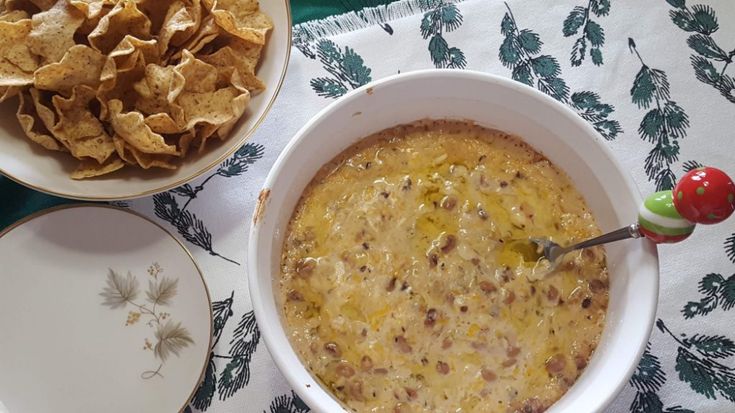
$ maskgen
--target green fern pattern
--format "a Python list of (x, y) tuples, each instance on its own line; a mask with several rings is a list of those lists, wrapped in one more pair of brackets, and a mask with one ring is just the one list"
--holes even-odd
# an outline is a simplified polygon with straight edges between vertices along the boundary
[(721, 397), (731, 402), (735, 402), (735, 369), (720, 363), (725, 359), (735, 355), (735, 342), (725, 336), (717, 335), (697, 335), (689, 336), (685, 334), (674, 334), (660, 318), (656, 323), (657, 328), (662, 332), (668, 334), (678, 345), (675, 368), (681, 381), (689, 385), (691, 389), (709, 399), (715, 399)]
[(568, 86), (561, 76), (561, 69), (557, 59), (552, 56), (540, 54), (543, 43), (538, 34), (528, 29), (519, 29), (518, 25), (510, 7), (505, 3), (507, 10), (501, 23), (501, 32), (504, 38), (499, 50), (499, 57), (502, 64), (512, 70), (512, 78), (517, 81), (536, 88), (546, 94), (574, 108), (582, 118), (590, 122), (600, 135), (609, 140), (614, 140), (622, 131), (619, 122), (608, 118), (614, 111), (614, 106), (602, 103), (596, 93), (588, 91), (582, 91), (571, 94)]
[(444, 0), (422, 0), (419, 4), (420, 8), (426, 12), (422, 19), (420, 29), (422, 37), (429, 40), (428, 50), (432, 61), (436, 68), (446, 68), (465, 69), (467, 62), (464, 53), (458, 47), (450, 47), (443, 36), (443, 33), (453, 31), (457, 29), (462, 25), (463, 17), (457, 5), (448, 2)]
[(629, 409), (631, 413), (651, 413), (655, 412), (666, 413), (695, 413), (691, 410), (682, 408), (681, 406), (675, 406), (664, 409), (663, 403), (658, 395), (658, 393), (667, 380), (665, 373), (658, 358), (652, 354), (649, 343), (634, 374), (628, 382), (636, 390), (636, 395)]
[(352, 89), (355, 89), (372, 81), (371, 74), (371, 70), (365, 65), (362, 57), (349, 47), (341, 48), (331, 40), (325, 39), (317, 41), (316, 50), (317, 48), (316, 56), (322, 64), (324, 68), (332, 77), (320, 77), (312, 79), (310, 83), (313, 90), (320, 96), (327, 98), (337, 98), (343, 95)]
[(262, 413), (306, 413), (310, 412), (310, 408), (300, 399), (296, 393), (292, 392), (291, 395), (282, 395), (275, 398), (271, 403), (267, 412), (265, 411)]
[(638, 131), (640, 138), (654, 145), (645, 160), (644, 168), (649, 180), (655, 183), (657, 191), (673, 189), (676, 177), (671, 167), (678, 159), (680, 147), (678, 141), (686, 136), (686, 131), (689, 126), (689, 118), (685, 112), (670, 96), (670, 87), (665, 71), (649, 67), (644, 61), (638, 51), (634, 40), (629, 37), (629, 48), (637, 57), (641, 64), (641, 68), (636, 75), (631, 91), (632, 102), (642, 109), (648, 109), (653, 106), (646, 114), (640, 124)]
[(580, 66), (586, 58), (589, 43), (589, 55), (594, 65), (599, 66), (603, 64), (602, 48), (605, 41), (605, 34), (604, 30), (599, 23), (592, 19), (593, 16), (600, 17), (608, 16), (611, 7), (610, 0), (588, 0), (587, 7), (579, 6), (574, 7), (563, 23), (562, 33), (566, 37), (578, 35), (573, 46), (570, 59), (572, 66)]
[(672, 22), (684, 31), (694, 33), (687, 40), (688, 46), (695, 52), (690, 59), (696, 78), (701, 82), (713, 87), (730, 102), (735, 103), (735, 78), (725, 73), (735, 57), (735, 49), (728, 52), (718, 45), (712, 36), (720, 28), (715, 11), (711, 6), (699, 4), (688, 7), (685, 0), (665, 0), (674, 8), (668, 12)]
[[(233, 316), (234, 290), (230, 297), (221, 301), (212, 302), (213, 326), (213, 341), (205, 374), (199, 387), (196, 391), (187, 410), (196, 409), (205, 412), (211, 405), (216, 394), (222, 402), (231, 397), (249, 383), (251, 375), (250, 364), (260, 341), (260, 333), (257, 327), (253, 311), (246, 312), (235, 329), (230, 343), (230, 348), (227, 354), (218, 354), (216, 349), (228, 321)], [(222, 371), (218, 372), (216, 360), (222, 360), (226, 363)]]

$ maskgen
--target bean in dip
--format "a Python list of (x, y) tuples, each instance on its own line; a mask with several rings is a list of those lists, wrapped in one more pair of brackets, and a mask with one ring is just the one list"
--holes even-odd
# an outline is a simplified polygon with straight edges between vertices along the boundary
[(559, 399), (583, 371), (601, 335), (608, 301), (608, 278), (603, 248), (595, 248), (567, 256), (557, 270), (545, 277), (535, 276), (535, 263), (525, 261), (523, 251), (509, 247), (515, 241), (543, 235), (563, 244), (600, 234), (584, 200), (567, 176), (519, 138), (467, 122), (426, 120), (389, 129), (364, 139), (323, 167), (306, 189), (291, 218), (282, 253), (280, 295), (288, 336), (307, 368), (351, 411), (396, 413), (419, 412), (542, 412)]

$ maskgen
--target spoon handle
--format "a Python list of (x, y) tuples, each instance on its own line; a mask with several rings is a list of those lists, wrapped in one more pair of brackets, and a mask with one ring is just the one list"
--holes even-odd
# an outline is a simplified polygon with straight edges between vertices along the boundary
[(633, 238), (638, 238), (642, 236), (639, 230), (639, 224), (636, 223), (619, 229), (585, 241), (575, 244), (565, 249), (565, 253), (571, 251), (609, 243), (621, 240)]

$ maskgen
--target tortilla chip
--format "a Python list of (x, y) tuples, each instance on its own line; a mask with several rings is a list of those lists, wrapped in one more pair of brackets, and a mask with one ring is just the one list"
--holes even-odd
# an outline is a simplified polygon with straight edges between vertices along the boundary
[(177, 100), (184, 112), (186, 123), (185, 130), (191, 130), (200, 123), (204, 123), (218, 126), (230, 121), (234, 118), (239, 118), (243, 113), (249, 101), (249, 94), (240, 91), (233, 87), (216, 90), (218, 91), (204, 93), (188, 92), (182, 93)]
[(234, 68), (238, 73), (242, 83), (252, 95), (256, 95), (265, 89), (265, 85), (255, 74), (255, 69), (261, 54), (262, 46), (242, 40), (238, 38), (233, 38), (228, 43), (228, 45), (209, 55), (200, 56), (201, 60), (215, 66), (220, 73), (220, 76), (226, 79), (231, 76), (229, 68)]
[(4, 101), (17, 95), (20, 90), (18, 87), (12, 86), (2, 86), (4, 87), (0, 87), (0, 104)]
[(42, 11), (46, 11), (52, 8), (58, 2), (55, 0), (28, 0)]
[(182, 50), (187, 50), (193, 54), (197, 53), (208, 44), (215, 40), (220, 33), (220, 29), (211, 15), (204, 18), (199, 28), (178, 50), (172, 49), (173, 53), (169, 52), (167, 55), (169, 60), (176, 60), (181, 58)]
[(145, 118), (145, 123), (153, 132), (161, 134), (174, 134), (183, 132), (183, 129), (179, 125), (168, 113), (156, 113)]
[(261, 45), (265, 44), (267, 32), (273, 28), (273, 22), (267, 15), (259, 11), (259, 5), (257, 0), (204, 0), (204, 4), (209, 8), (218, 25), (226, 31), (247, 41)]
[[(176, 0), (136, 0), (138, 9), (148, 17), (151, 22), (151, 33), (159, 33), (163, 26), (163, 23), (170, 7)], [(189, 1), (191, 0), (184, 0)]]
[(37, 115), (42, 121), (46, 128), (50, 131), (52, 131), (57, 122), (55, 110), (52, 108), (51, 97), (43, 96), (41, 92), (35, 88), (30, 88), (29, 91), (33, 101)]
[(124, 167), (125, 163), (117, 157), (113, 156), (108, 159), (108, 160), (101, 164), (93, 159), (85, 159), (81, 161), (75, 171), (70, 174), (71, 178), (77, 180), (100, 176), (114, 172)]
[(168, 113), (171, 111), (171, 106), (184, 87), (185, 82), (185, 78), (171, 66), (164, 67), (152, 64), (145, 68), (145, 77), (134, 85), (134, 89), (139, 94), (135, 105), (137, 109), (145, 114)]
[(113, 5), (115, 2), (112, 0), (69, 0), (69, 3), (83, 13), (87, 19), (95, 19), (99, 17), (104, 10), (104, 6), (109, 5)]
[(201, 93), (215, 91), (218, 77), (217, 71), (215, 67), (198, 59), (187, 50), (183, 50), (181, 62), (175, 67), (175, 71), (179, 73), (185, 80), (184, 91)]
[(105, 54), (110, 53), (123, 39), (127, 35), (140, 39), (146, 40), (151, 38), (151, 21), (137, 7), (135, 1), (131, 0), (120, 0), (110, 12), (101, 19), (98, 26), (88, 37), (91, 46)]
[(177, 158), (171, 155), (149, 154), (141, 152), (131, 147), (130, 150), (138, 165), (146, 169), (154, 168), (175, 169), (177, 168)]
[(116, 133), (134, 148), (145, 153), (175, 155), (180, 155), (175, 146), (168, 145), (162, 136), (153, 132), (145, 123), (143, 115), (138, 112), (134, 112), (122, 113), (123, 105), (121, 101), (117, 100), (112, 100), (108, 102), (108, 106), (110, 113), (111, 123)]
[(100, 118), (104, 120), (109, 120), (109, 114), (107, 104), (111, 99), (120, 100), (125, 111), (134, 110), (134, 105), (138, 96), (134, 88), (134, 84), (142, 79), (145, 73), (145, 64), (143, 55), (139, 51), (135, 51), (135, 66), (122, 70), (118, 70), (114, 59), (108, 59), (103, 69), (100, 77), (101, 81), (97, 94), (101, 106), (100, 113)]
[(143, 58), (143, 64), (157, 63), (161, 60), (156, 40), (142, 40), (132, 36), (126, 35), (118, 45), (109, 53), (109, 57), (114, 59), (116, 64), (116, 70), (121, 71), (129, 70), (137, 64), (138, 54)]
[(114, 146), (111, 137), (106, 133), (102, 124), (98, 119), (89, 109), (90, 102), (96, 98), (96, 91), (88, 86), (81, 85), (74, 87), (71, 99), (65, 99), (59, 95), (53, 96), (52, 102), (59, 116), (59, 121), (52, 130), (53, 135), (64, 144), (76, 158), (90, 157), (102, 164), (114, 151)]
[(32, 20), (33, 28), (28, 38), (28, 44), (30, 51), (41, 57), (42, 63), (46, 64), (58, 62), (61, 60), (68, 49), (75, 45), (74, 36), (75, 31), (80, 27), (84, 20), (83, 14), (74, 7), (69, 5), (66, 0), (59, 0), (53, 7), (46, 11), (33, 15)]
[(122, 138), (116, 135), (113, 139), (118, 156), (130, 165), (138, 165), (146, 169), (153, 167), (156, 167), (168, 169), (176, 169), (176, 160), (172, 155), (146, 154), (138, 151)]
[(188, 150), (194, 140), (196, 139), (196, 135), (190, 132), (187, 132), (180, 136), (179, 141), (179, 147), (183, 157), (184, 156), (188, 153)]
[(33, 83), (33, 73), (38, 67), (38, 59), (32, 54), (27, 45), (27, 40), (32, 28), (31, 20), (23, 20), (18, 22), (0, 22), (0, 87), (9, 86), (21, 86), (28, 85)]
[(169, 44), (176, 36), (176, 43), (180, 43), (186, 40), (192, 36), (201, 22), (201, 7), (199, 1), (194, 0), (191, 9), (187, 8), (187, 4), (180, 0), (171, 3), (158, 36), (159, 40), (159, 47), (163, 54), (168, 48)]
[(13, 22), (17, 22), (26, 19), (30, 18), (29, 14), (23, 10), (15, 10), (4, 13), (0, 13), (0, 21)]
[(29, 139), (49, 150), (64, 151), (65, 147), (60, 144), (51, 134), (49, 130), (40, 122), (38, 122), (38, 115), (32, 102), (31, 97), (28, 93), (20, 93), (19, 107), (16, 113), (17, 118), (24, 132)]
[(67, 52), (59, 63), (53, 63), (42, 67), (35, 72), (34, 86), (39, 89), (56, 91), (66, 96), (70, 96), (74, 85), (86, 85), (95, 88), (100, 85), (100, 76), (107, 59), (106, 57), (97, 51), (85, 45), (75, 45)]

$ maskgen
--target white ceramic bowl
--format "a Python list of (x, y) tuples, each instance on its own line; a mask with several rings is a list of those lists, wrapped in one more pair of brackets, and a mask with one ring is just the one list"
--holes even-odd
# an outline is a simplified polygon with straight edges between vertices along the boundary
[[(354, 91), (325, 108), (299, 131), (280, 156), (267, 178), (251, 231), (249, 243), (249, 270), (250, 290), (258, 323), (266, 343), (278, 367), (305, 402), (317, 412), (332, 413), (346, 410), (309, 373), (289, 343), (276, 298), (280, 256), (286, 226), (303, 190), (321, 166), (361, 138), (389, 127), (425, 118), (445, 118), (466, 119), (520, 136), (568, 174), (585, 198), (603, 232), (634, 223), (640, 199), (635, 185), (591, 126), (562, 104), (534, 89), (505, 78), (469, 71), (430, 70), (403, 74), (383, 79)], [(549, 409), (548, 413), (571, 412), (598, 412), (611, 402), (632, 374), (646, 345), (654, 321), (658, 292), (658, 264), (655, 246), (644, 240), (630, 240), (609, 245), (607, 249), (611, 283), (607, 322), (599, 345), (583, 374), (564, 396)]]
[(291, 47), (291, 21), (289, 0), (269, 0), (260, 2), (261, 9), (272, 18), (275, 27), (269, 36), (257, 74), (266, 84), (266, 90), (252, 99), (244, 115), (226, 140), (219, 142), (210, 141), (204, 154), (191, 153), (177, 170), (127, 168), (105, 176), (84, 180), (72, 180), (69, 175), (79, 163), (68, 154), (47, 150), (27, 139), (21, 129), (16, 118), (17, 97), (0, 104), (0, 173), (19, 183), (39, 191), (68, 198), (95, 201), (129, 199), (141, 197), (171, 189), (194, 179), (217, 165), (241, 147), (262, 121), (275, 100), (285, 76)]

